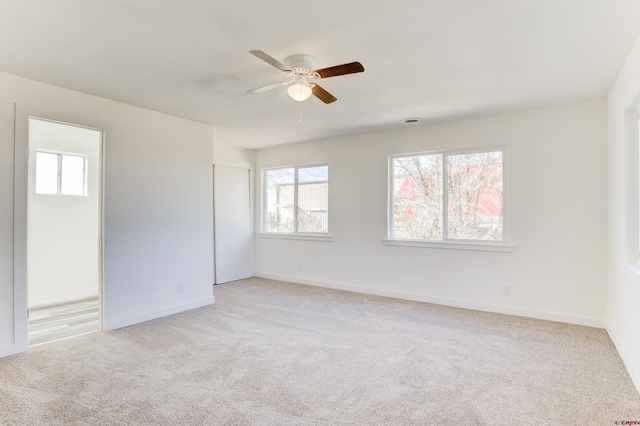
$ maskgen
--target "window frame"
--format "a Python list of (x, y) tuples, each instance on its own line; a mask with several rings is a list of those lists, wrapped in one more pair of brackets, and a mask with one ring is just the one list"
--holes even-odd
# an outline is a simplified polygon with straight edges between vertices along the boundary
[(626, 170), (624, 178), (624, 202), (625, 206), (624, 233), (624, 251), (620, 260), (622, 264), (626, 266), (628, 270), (636, 276), (640, 276), (640, 92), (635, 97), (629, 104), (623, 115), (625, 130), (624, 158)]
[[(38, 148), (35, 152), (35, 173), (33, 191), (34, 195), (43, 196), (85, 197), (88, 197), (88, 159), (86, 154)], [(38, 165), (38, 153), (57, 155), (57, 170), (56, 193), (49, 193), (37, 192), (38, 183), (37, 179)], [(62, 183), (64, 170), (63, 167), (63, 156), (73, 157), (77, 157), (81, 158), (83, 163), (82, 176), (82, 194), (74, 194), (62, 192)]]
[[(312, 164), (307, 164), (269, 167), (261, 169), (261, 202), (260, 225), (261, 232), (257, 236), (264, 238), (272, 238), (293, 239), (317, 241), (332, 241), (334, 236), (330, 233), (329, 214), (329, 190), (330, 182), (329, 175), (330, 165), (327, 163), (314, 163)], [(327, 167), (327, 232), (298, 232), (298, 169), (315, 168), (316, 167)], [(268, 207), (268, 191), (267, 172), (275, 170), (281, 170), (284, 169), (293, 169), (293, 194), (294, 216), (293, 220), (294, 228), (294, 232), (280, 232), (268, 231), (266, 222), (268, 215), (267, 209)]]
[(635, 142), (633, 147), (635, 152), (633, 152), (630, 170), (632, 170), (632, 177), (633, 183), (628, 186), (633, 187), (633, 195), (630, 197), (635, 207), (633, 225), (627, 227), (633, 227), (635, 228), (633, 233), (636, 237), (632, 251), (633, 254), (629, 256), (629, 260), (635, 263), (635, 267), (640, 267), (640, 107), (636, 107), (632, 114), (632, 118), (635, 124), (631, 133), (632, 140)]
[[(451, 149), (442, 149), (389, 155), (388, 162), (388, 186), (387, 209), (387, 238), (383, 239), (383, 244), (391, 246), (455, 249), (506, 252), (515, 252), (515, 246), (509, 243), (508, 196), (508, 145), (489, 145), (475, 147)], [(462, 155), (498, 152), (502, 152), (502, 241), (460, 239), (448, 239), (448, 188), (446, 176), (448, 175), (447, 157), (453, 155)], [(422, 156), (429, 156), (432, 155), (442, 155), (442, 173), (443, 177), (442, 186), (442, 240), (410, 239), (393, 237), (394, 217), (394, 161), (399, 158)]]
[(625, 265), (636, 275), (640, 275), (640, 92), (632, 101), (624, 112), (625, 139), (624, 156), (626, 171), (624, 179), (625, 186), (624, 191), (625, 214), (624, 227), (625, 232), (623, 257), (620, 262)]
[(625, 118), (627, 129), (626, 164), (628, 171), (626, 177), (625, 203), (627, 206), (625, 226), (627, 231), (625, 261), (635, 271), (640, 275), (640, 104), (640, 94), (631, 106), (625, 113)]

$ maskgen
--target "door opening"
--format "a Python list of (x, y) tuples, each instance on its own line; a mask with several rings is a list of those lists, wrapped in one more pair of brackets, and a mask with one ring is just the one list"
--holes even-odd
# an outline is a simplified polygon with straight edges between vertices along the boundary
[(27, 242), (27, 287), (29, 346), (96, 331), (101, 330), (101, 277), (102, 191), (101, 176), (103, 131), (34, 117), (29, 117), (28, 123)]

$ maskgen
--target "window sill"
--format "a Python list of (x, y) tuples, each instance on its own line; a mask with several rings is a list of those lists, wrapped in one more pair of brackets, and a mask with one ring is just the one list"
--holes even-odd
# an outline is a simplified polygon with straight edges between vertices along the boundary
[(329, 234), (304, 234), (300, 233), (296, 234), (286, 233), (257, 233), (258, 238), (284, 239), (297, 240), (317, 241), (328, 242), (333, 242), (333, 235)]
[(382, 239), (383, 245), (427, 248), (450, 249), (458, 250), (487, 251), (512, 253), (516, 251), (516, 246), (502, 243), (466, 242), (459, 242), (445, 241), (447, 242), (433, 241), (407, 240), (390, 239)]

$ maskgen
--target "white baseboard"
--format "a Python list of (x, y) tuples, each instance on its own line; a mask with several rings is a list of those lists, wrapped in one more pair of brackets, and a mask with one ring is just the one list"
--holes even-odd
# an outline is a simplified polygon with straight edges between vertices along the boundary
[(213, 304), (215, 301), (214, 295), (206, 298), (168, 307), (158, 310), (144, 313), (111, 321), (107, 318), (105, 322), (104, 330), (109, 331), (137, 324), (159, 318), (205, 306)]
[(378, 289), (346, 284), (306, 279), (296, 277), (257, 272), (254, 276), (269, 279), (285, 281), (314, 286), (330, 288), (354, 292), (429, 303), (467, 309), (525, 317), (547, 320), (599, 328), (605, 328), (605, 320), (597, 318), (577, 316), (551, 312), (529, 310), (505, 306), (486, 304), (469, 301), (432, 296), (381, 289)]
[(606, 331), (607, 331), (617, 350), (638, 392), (640, 392), (640, 364), (638, 359), (632, 356), (626, 348), (619, 336), (615, 333), (611, 327), (607, 326)]
[(13, 344), (10, 344), (6, 345), (0, 346), (0, 358), (8, 357), (20, 353), (24, 352), (22, 351), (16, 352), (16, 350), (17, 346)]

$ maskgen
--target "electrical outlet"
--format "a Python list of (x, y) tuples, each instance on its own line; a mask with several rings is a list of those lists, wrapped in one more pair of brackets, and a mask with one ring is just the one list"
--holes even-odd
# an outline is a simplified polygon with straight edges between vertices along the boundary
[(177, 289), (178, 293), (183, 293), (184, 291), (183, 286), (182, 284), (178, 284), (178, 285)]
[(297, 265), (297, 270), (300, 271), (302, 270), (302, 265), (303, 264), (299, 263)]
[(510, 295), (511, 293), (511, 286), (509, 285), (504, 285), (503, 288), (503, 295)]

